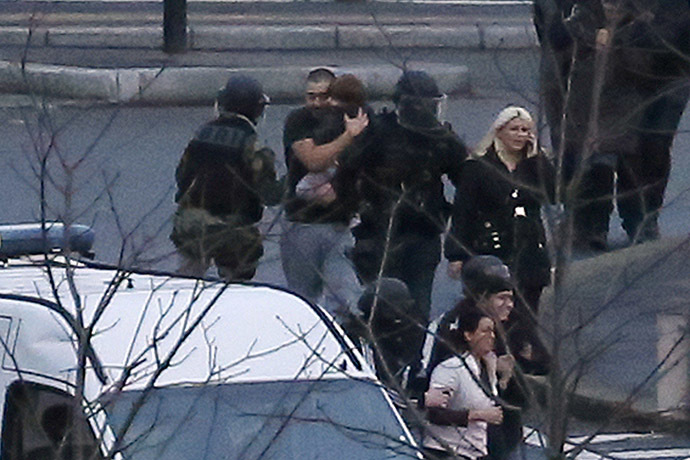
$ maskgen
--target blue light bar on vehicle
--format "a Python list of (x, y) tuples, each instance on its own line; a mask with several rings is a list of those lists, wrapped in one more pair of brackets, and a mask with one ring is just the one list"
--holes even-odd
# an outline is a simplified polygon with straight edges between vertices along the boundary
[(45, 229), (38, 223), (0, 225), (0, 259), (6, 259), (30, 255), (37, 255), (59, 251), (66, 247), (72, 251), (80, 253), (84, 257), (93, 257), (91, 250), (95, 236), (94, 231), (86, 225), (76, 224), (66, 227), (63, 223), (55, 222), (45, 222)]

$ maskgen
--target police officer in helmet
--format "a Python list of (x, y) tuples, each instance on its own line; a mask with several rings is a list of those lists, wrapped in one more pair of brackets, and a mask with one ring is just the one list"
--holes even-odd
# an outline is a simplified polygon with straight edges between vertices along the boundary
[(357, 190), (361, 197), (360, 213), (361, 223), (352, 230), (356, 240), (352, 255), (359, 278), (365, 283), (375, 281), (380, 275), (399, 279), (406, 284), (415, 303), (414, 313), (417, 327), (410, 340), (417, 352), (413, 370), (417, 371), (429, 315), (432, 284), (435, 269), (440, 260), (441, 248), (440, 235), (446, 227), (448, 205), (443, 194), (442, 176), (446, 175), (455, 184), (460, 168), (467, 155), (465, 146), (448, 125), (439, 121), (439, 110), (445, 98), (433, 78), (423, 71), (405, 71), (397, 83), (393, 97), (395, 111), (382, 111), (371, 122), (369, 131), (362, 141), (350, 149), (340, 162), (343, 168), (352, 167), (357, 169), (356, 178)]
[(406, 372), (415, 357), (417, 351), (409, 339), (414, 335), (417, 328), (414, 306), (414, 302), (405, 283), (398, 279), (383, 277), (379, 280), (368, 284), (358, 301), (359, 317), (354, 319), (357, 335), (366, 340), (373, 351), (374, 362), (377, 375), (382, 382), (393, 390), (405, 385)]
[(269, 101), (259, 82), (245, 75), (237, 75), (230, 78), (225, 86), (219, 91), (216, 102), (217, 117), (201, 126), (187, 146), (176, 170), (177, 193), (175, 197), (178, 207), (173, 219), (173, 230), (170, 237), (177, 249), (181, 259), (179, 272), (184, 275), (203, 276), (211, 264), (215, 263), (220, 276), (227, 280), (248, 280), (254, 276), (257, 264), (263, 252), (261, 235), (255, 225), (261, 219), (264, 205), (279, 198), (273, 152), (266, 148), (257, 148), (256, 123)]

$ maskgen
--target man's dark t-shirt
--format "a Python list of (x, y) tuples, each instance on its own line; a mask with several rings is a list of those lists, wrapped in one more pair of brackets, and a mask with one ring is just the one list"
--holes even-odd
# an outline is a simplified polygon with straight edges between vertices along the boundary
[(288, 116), (285, 123), (283, 139), (285, 150), (285, 157), (288, 170), (287, 179), (287, 191), (285, 207), (288, 220), (306, 223), (348, 223), (354, 211), (352, 192), (347, 181), (337, 175), (333, 182), (333, 186), (337, 197), (334, 202), (324, 205), (306, 200), (296, 196), (295, 189), (298, 182), (309, 172), (302, 162), (297, 158), (292, 150), (293, 143), (305, 139), (313, 139), (316, 145), (321, 145), (332, 141), (344, 132), (343, 111), (336, 108), (312, 109), (302, 107), (291, 112)]

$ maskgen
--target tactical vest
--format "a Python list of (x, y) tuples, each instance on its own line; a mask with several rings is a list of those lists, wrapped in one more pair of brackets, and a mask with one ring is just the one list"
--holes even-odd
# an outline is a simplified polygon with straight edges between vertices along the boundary
[(256, 132), (248, 120), (235, 116), (223, 116), (218, 119), (204, 125), (196, 133), (186, 150), (177, 172), (179, 192), (176, 199), (182, 207), (193, 207), (205, 209), (214, 215), (237, 215), (249, 222), (255, 222), (261, 219), (263, 208), (255, 179), (257, 175), (252, 166), (256, 156)]

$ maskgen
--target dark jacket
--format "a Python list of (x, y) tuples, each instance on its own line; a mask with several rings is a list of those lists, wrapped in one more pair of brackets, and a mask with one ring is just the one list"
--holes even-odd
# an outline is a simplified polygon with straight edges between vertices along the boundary
[(201, 127), (187, 146), (176, 171), (176, 180), (178, 188), (175, 200), (181, 207), (189, 207), (205, 209), (215, 216), (223, 216), (234, 215), (249, 224), (261, 220), (265, 196), (262, 192), (270, 189), (276, 182), (273, 152), (267, 149), (256, 150), (256, 133), (254, 125), (246, 118), (235, 114), (225, 114)]
[(463, 167), (452, 210), (452, 226), (445, 243), (445, 256), (450, 261), (463, 261), (476, 254), (496, 255), (510, 266), (515, 277), (524, 279), (525, 271), (539, 270), (538, 278), (548, 277), (549, 262), (545, 250), (545, 235), (540, 216), (541, 205), (552, 200), (554, 186), (554, 169), (543, 153), (523, 159), (511, 173), (500, 159), (492, 145), (483, 156), (468, 160)]
[(395, 113), (385, 111), (375, 117), (370, 125), (368, 134), (359, 145), (355, 146), (343, 160), (344, 168), (357, 169), (356, 180), (358, 192), (362, 200), (360, 207), (361, 223), (353, 232), (358, 239), (385, 237), (391, 217), (394, 213), (393, 236), (412, 234), (435, 237), (443, 231), (447, 221), (449, 206), (444, 197), (442, 176), (446, 174), (453, 184), (457, 186), (461, 167), (467, 155), (465, 146), (448, 125), (438, 124), (434, 129), (423, 132), (405, 128), (399, 124)]
[[(581, 156), (591, 130), (590, 123), (595, 101), (599, 110), (595, 117), (598, 148), (594, 153), (593, 163), (617, 155), (646, 154), (640, 143), (640, 138), (658, 132), (674, 133), (682, 112), (675, 110), (673, 116), (650, 116), (646, 113), (659, 99), (680, 98), (672, 103), (684, 105), (687, 101), (687, 92), (674, 90), (690, 79), (690, 64), (686, 58), (690, 50), (690, 5), (687, 0), (650, 0), (642, 2), (623, 1), (617, 3), (620, 10), (620, 20), (614, 32), (605, 62), (602, 53), (597, 53), (595, 44), (598, 31), (608, 25), (602, 0), (536, 0), (534, 4), (534, 21), (542, 48), (541, 87), (554, 150), (559, 150), (561, 138), (565, 139), (565, 151), (568, 156)], [(596, 102), (595, 85), (598, 76), (602, 78), (601, 94)], [(567, 158), (566, 168), (573, 168), (573, 158)], [(565, 127), (560, 126), (565, 118)]]

